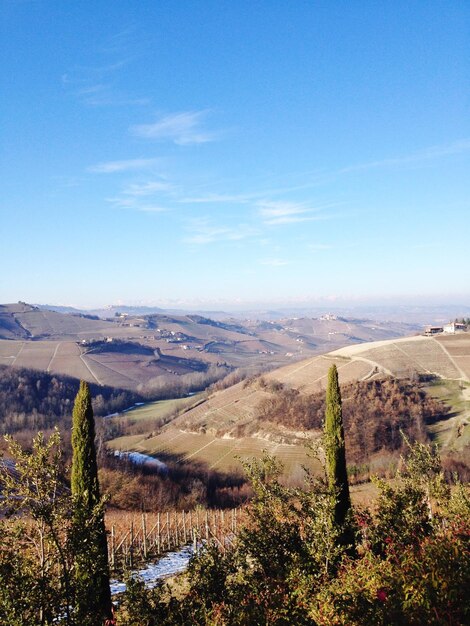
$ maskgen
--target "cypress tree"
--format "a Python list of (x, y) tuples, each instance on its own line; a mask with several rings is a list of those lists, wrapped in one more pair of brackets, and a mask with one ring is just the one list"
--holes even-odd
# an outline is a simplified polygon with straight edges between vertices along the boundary
[(326, 396), (326, 406), (324, 432), (325, 431), (327, 472), (329, 487), (334, 496), (334, 505), (332, 515), (334, 525), (339, 531), (339, 544), (350, 547), (349, 552), (354, 553), (354, 535), (348, 518), (351, 507), (346, 460), (344, 432), (342, 414), (342, 402), (336, 365), (333, 364), (329, 369)]
[(95, 443), (95, 426), (90, 391), (87, 383), (82, 381), (75, 400), (72, 424), (72, 448), (73, 452), (72, 463), (71, 488), (74, 501), (73, 537), (74, 549), (74, 573), (76, 597), (75, 603), (77, 622), (84, 626), (95, 626), (112, 617), (112, 607), (110, 591), (106, 533), (104, 522), (104, 515), (99, 487)]

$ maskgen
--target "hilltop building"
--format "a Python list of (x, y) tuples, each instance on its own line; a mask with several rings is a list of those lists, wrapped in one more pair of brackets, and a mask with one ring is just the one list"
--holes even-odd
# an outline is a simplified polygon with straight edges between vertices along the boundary
[(424, 334), (428, 336), (438, 334), (444, 332), (444, 328), (439, 326), (436, 326), (429, 325), (425, 326), (425, 332)]
[(461, 323), (457, 322), (450, 322), (449, 324), (445, 324), (443, 327), (443, 332), (446, 333), (450, 334), (454, 334), (458, 332), (464, 332), (468, 329), (467, 328), (466, 324)]

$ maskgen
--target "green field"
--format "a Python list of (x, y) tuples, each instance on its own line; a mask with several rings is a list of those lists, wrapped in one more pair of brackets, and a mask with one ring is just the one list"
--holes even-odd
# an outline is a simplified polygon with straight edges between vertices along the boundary
[(235, 439), (214, 436), (204, 433), (193, 433), (170, 429), (165, 429), (165, 431), (153, 437), (138, 435), (123, 436), (113, 440), (107, 443), (112, 449), (136, 451), (158, 457), (172, 457), (177, 463), (194, 462), (200, 463), (208, 469), (224, 472), (231, 472), (235, 470), (241, 470), (241, 460), (261, 457), (265, 451), (276, 456), (283, 464), (285, 469), (284, 473), (286, 477), (299, 478), (302, 473), (302, 464), (315, 469), (319, 464), (309, 458), (307, 449), (300, 445), (281, 444), (258, 438), (250, 437)]
[(125, 416), (137, 421), (148, 420), (158, 420), (163, 422), (169, 417), (173, 416), (177, 412), (183, 410), (187, 410), (199, 403), (204, 396), (204, 393), (199, 393), (189, 397), (164, 400), (147, 403), (144, 405), (133, 408), (125, 412)]
[(430, 395), (444, 402), (451, 407), (451, 413), (449, 417), (438, 422), (429, 427), (429, 431), (435, 438), (435, 440), (442, 449), (451, 450), (461, 450), (470, 445), (470, 384), (465, 382), (452, 380), (441, 380), (434, 381), (426, 389)]

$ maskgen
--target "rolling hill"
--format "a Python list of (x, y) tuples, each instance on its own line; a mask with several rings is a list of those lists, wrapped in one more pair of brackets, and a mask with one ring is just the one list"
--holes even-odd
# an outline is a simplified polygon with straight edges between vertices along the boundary
[(114, 317), (102, 319), (95, 315), (73, 312), (61, 312), (21, 303), (0, 305), (0, 364), (30, 368), (77, 377), (94, 383), (141, 391), (146, 388), (151, 388), (163, 381), (176, 383), (182, 376), (203, 372), (212, 366), (212, 370), (224, 372), (229, 368), (269, 369), (350, 344), (411, 334), (415, 327), (398, 323), (389, 324), (357, 319), (350, 320), (328, 316), (317, 319), (307, 318), (290, 318), (274, 321), (224, 319), (214, 320), (197, 314), (181, 315), (154, 313), (138, 316), (116, 311)]
[(279, 387), (297, 390), (302, 395), (325, 391), (328, 368), (335, 362), (342, 385), (355, 381), (371, 381), (392, 376), (399, 378), (414, 378), (419, 374), (430, 380), (425, 387), (430, 395), (447, 399), (454, 410), (442, 420), (430, 426), (429, 431), (445, 449), (461, 451), (467, 458), (470, 447), (470, 333), (450, 336), (402, 338), (350, 346), (281, 367), (262, 376), (247, 380), (213, 394), (204, 401), (179, 415), (159, 432), (120, 438), (112, 442), (112, 447), (135, 450), (156, 455), (174, 455), (182, 462), (193, 460), (206, 464), (208, 468), (227, 471), (238, 466), (240, 457), (259, 456), (264, 448), (279, 456), (286, 465), (288, 473), (295, 474), (308, 459), (302, 444), (305, 438), (316, 436), (317, 432), (296, 432), (277, 424), (265, 424), (260, 420), (259, 409), (262, 402), (275, 396)]

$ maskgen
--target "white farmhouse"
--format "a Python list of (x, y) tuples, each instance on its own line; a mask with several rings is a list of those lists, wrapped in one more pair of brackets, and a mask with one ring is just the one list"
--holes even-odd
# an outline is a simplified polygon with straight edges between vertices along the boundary
[(457, 332), (462, 332), (467, 330), (467, 326), (464, 324), (456, 322), (450, 322), (449, 324), (445, 324), (443, 327), (443, 332), (446, 333), (450, 334), (454, 334)]

